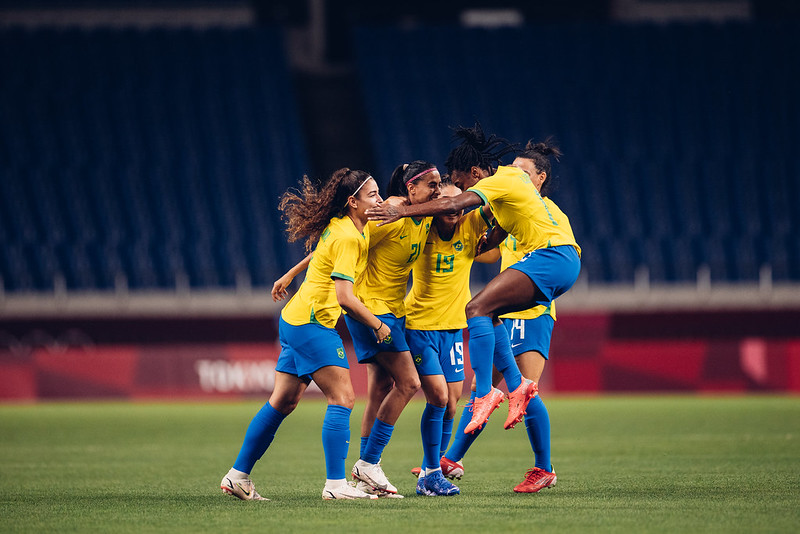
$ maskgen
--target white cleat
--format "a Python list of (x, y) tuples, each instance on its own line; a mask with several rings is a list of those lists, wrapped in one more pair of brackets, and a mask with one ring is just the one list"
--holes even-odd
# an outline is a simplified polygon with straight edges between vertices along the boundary
[(356, 488), (366, 493), (370, 494), (375, 495), (379, 498), (388, 498), (401, 499), (405, 497), (398, 493), (390, 493), (376, 489), (364, 482), (359, 480), (357, 483), (353, 482)]
[(369, 485), (374, 489), (386, 493), (397, 494), (397, 488), (389, 482), (381, 467), (380, 463), (375, 464), (371, 464), (359, 459), (355, 464), (352, 470), (352, 474), (353, 478), (364, 482)]
[(348, 500), (363, 499), (374, 500), (378, 499), (378, 495), (365, 492), (356, 487), (350, 485), (350, 484), (345, 483), (335, 487), (328, 487), (327, 485), (323, 488), (322, 495), (323, 500), (345, 499)]
[(253, 482), (248, 478), (235, 480), (226, 475), (222, 480), (220, 485), (222, 492), (235, 497), (244, 500), (269, 501), (269, 499), (262, 497), (255, 489)]

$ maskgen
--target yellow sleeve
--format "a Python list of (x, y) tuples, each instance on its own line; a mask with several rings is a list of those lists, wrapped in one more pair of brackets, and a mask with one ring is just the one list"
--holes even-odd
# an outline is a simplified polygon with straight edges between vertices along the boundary
[(341, 236), (332, 243), (330, 249), (331, 253), (332, 269), (330, 277), (342, 279), (355, 283), (356, 273), (356, 265), (360, 257), (357, 238), (349, 236)]

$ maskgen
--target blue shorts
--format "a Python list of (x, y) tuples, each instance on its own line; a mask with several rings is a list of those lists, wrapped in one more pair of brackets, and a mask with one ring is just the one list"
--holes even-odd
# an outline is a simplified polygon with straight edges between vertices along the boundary
[(350, 369), (342, 341), (335, 329), (326, 327), (319, 324), (307, 324), (299, 326), (290, 325), (280, 317), (279, 324), (279, 339), (281, 346), (281, 351), (276, 366), (276, 370), (303, 378), (310, 379), (312, 374), (319, 369), (326, 366), (335, 366)]
[(523, 353), (531, 351), (539, 352), (546, 360), (549, 359), (549, 350), (554, 323), (552, 316), (548, 314), (544, 314), (540, 316), (532, 319), (503, 319), (503, 323), (509, 334), (509, 338), (511, 343), (512, 352), (515, 357)]
[(543, 297), (537, 294), (536, 304), (548, 305), (554, 299), (563, 294), (570, 289), (577, 279), (580, 271), (580, 258), (575, 248), (571, 244), (534, 250), (525, 255), (521, 260), (508, 267), (522, 272), (528, 276), (542, 293)]
[(397, 318), (394, 314), (389, 313), (376, 316), (391, 329), (391, 334), (384, 342), (378, 343), (372, 329), (360, 322), (345, 315), (345, 321), (352, 338), (355, 352), (359, 363), (366, 363), (373, 360), (378, 353), (385, 352), (398, 352), (409, 351), (405, 335), (405, 317)]
[(437, 330), (433, 331), (406, 329), (406, 337), (419, 376), (444, 375), (446, 382), (456, 382), (464, 380), (463, 342), (462, 330)]

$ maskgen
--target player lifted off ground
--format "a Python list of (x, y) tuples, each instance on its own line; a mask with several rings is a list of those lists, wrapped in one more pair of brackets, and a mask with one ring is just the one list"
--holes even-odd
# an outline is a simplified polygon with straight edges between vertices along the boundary
[[(502, 316), (503, 323), (508, 332), (513, 354), (522, 373), (538, 383), (549, 356), (549, 347), (555, 319), (555, 300), (549, 306), (537, 305), (532, 308)], [(535, 493), (546, 487), (552, 487), (556, 482), (556, 475), (551, 465), (550, 430), (549, 414), (539, 394), (528, 402), (525, 417), (525, 423), (529, 440), (535, 457), (535, 466), (527, 472), (524, 481), (513, 489), (517, 492)], [(550, 157), (559, 158), (561, 151), (548, 140), (540, 143), (529, 142), (517, 155), (512, 165), (526, 170), (532, 182), (549, 206), (553, 202), (546, 196), (553, 181)], [(449, 471), (459, 476), (463, 475), (462, 459), (471, 445), (480, 433), (480, 429), (470, 434), (457, 433), (453, 444), (442, 459), (442, 465), (448, 465)], [(484, 254), (487, 259), (501, 259), (501, 271), (521, 260), (526, 253), (513, 236), (508, 235), (497, 249), (492, 249), (494, 255)], [(460, 426), (465, 427), (472, 415), (470, 402), (462, 413)], [(473, 400), (475, 395), (473, 386)]]

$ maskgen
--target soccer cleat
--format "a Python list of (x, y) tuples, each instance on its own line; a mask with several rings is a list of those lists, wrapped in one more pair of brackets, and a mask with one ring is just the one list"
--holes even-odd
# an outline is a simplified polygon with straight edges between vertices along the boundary
[(526, 413), (527, 406), (529, 402), (538, 392), (538, 385), (530, 379), (524, 379), (519, 387), (509, 394), (509, 412), (508, 417), (504, 424), (506, 430), (513, 428), (515, 424), (522, 421)]
[(419, 478), (420, 475), (422, 470), (421, 467), (415, 467), (411, 469), (411, 474), (415, 476), (417, 478)]
[(514, 492), (523, 493), (535, 493), (540, 491), (541, 489), (553, 487), (556, 483), (557, 477), (555, 472), (549, 472), (539, 468), (532, 468), (527, 471), (524, 480), (514, 488)]
[(491, 414), (503, 401), (504, 396), (501, 390), (493, 388), (489, 393), (482, 397), (475, 397), (472, 409), (472, 418), (470, 422), (465, 428), (464, 433), (469, 434), (483, 427)]
[(330, 488), (327, 485), (323, 488), (322, 495), (323, 500), (346, 499), (346, 500), (363, 499), (373, 500), (378, 499), (378, 495), (368, 493), (346, 483)]
[(450, 482), (443, 476), (442, 472), (438, 470), (427, 475), (419, 480), (424, 481), (424, 487), (427, 491), (429, 496), (450, 496), (460, 494), (460, 489), (455, 485)]
[(464, 468), (462, 462), (455, 462), (443, 456), (440, 461), (440, 466), (442, 470), (443, 475), (447, 478), (452, 480), (456, 479), (460, 480), (464, 474)]
[(424, 496), (434, 496), (434, 494), (429, 491), (425, 486), (425, 476), (420, 476), (417, 481), (416, 487), (416, 491), (417, 495)]
[(352, 470), (352, 475), (354, 479), (360, 480), (371, 486), (374, 490), (379, 490), (383, 492), (397, 494), (397, 489), (388, 480), (381, 467), (380, 463), (375, 464), (371, 464), (359, 459), (355, 464)]
[(252, 481), (248, 478), (237, 480), (233, 479), (226, 475), (222, 480), (220, 486), (223, 493), (236, 497), (242, 500), (247, 500), (268, 501), (269, 499), (260, 496), (255, 489)]
[(388, 498), (401, 499), (405, 497), (398, 493), (390, 493), (375, 489), (368, 484), (362, 481), (358, 481), (349, 483), (361, 491), (369, 494), (377, 496), (379, 498)]

